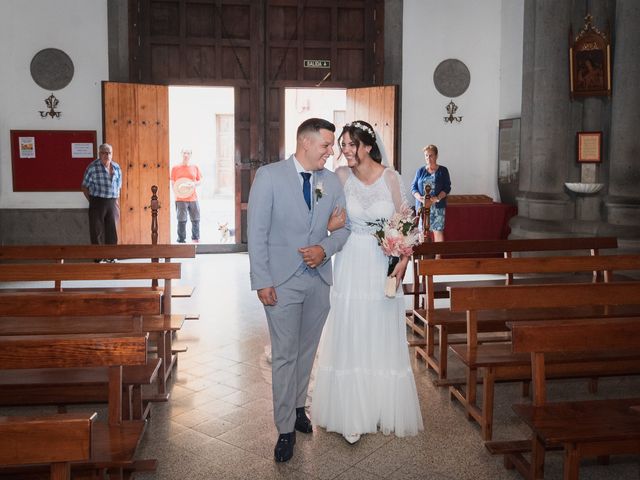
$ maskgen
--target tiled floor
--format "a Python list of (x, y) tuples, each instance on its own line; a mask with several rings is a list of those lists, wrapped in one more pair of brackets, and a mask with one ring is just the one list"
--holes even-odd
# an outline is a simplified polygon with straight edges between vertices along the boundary
[[(188, 347), (188, 351), (180, 354), (169, 403), (154, 404), (147, 432), (139, 451), (139, 458), (158, 458), (159, 467), (156, 473), (136, 476), (145, 479), (341, 479), (347, 480), (402, 479), (456, 480), (461, 479), (519, 479), (519, 474), (504, 469), (501, 458), (491, 456), (484, 448), (477, 425), (466, 420), (459, 405), (450, 401), (447, 390), (433, 387), (433, 373), (426, 371), (423, 363), (415, 361), (414, 370), (426, 429), (417, 437), (403, 439), (380, 434), (364, 436), (355, 446), (348, 445), (341, 436), (317, 429), (310, 435), (298, 434), (294, 458), (285, 464), (276, 464), (273, 459), (273, 447), (277, 436), (272, 417), (270, 366), (265, 359), (264, 349), (269, 341), (263, 310), (249, 286), (247, 254), (220, 255), (199, 255), (195, 260), (183, 262), (183, 284), (194, 285), (196, 289), (191, 299), (173, 299), (174, 313), (199, 312), (200, 320), (187, 321), (177, 337), (177, 344)], [(526, 438), (527, 432), (512, 412), (510, 406), (521, 399), (518, 384), (497, 385), (494, 439)], [(601, 466), (592, 461), (583, 462), (580, 479), (640, 479), (638, 457), (612, 457), (610, 466)], [(601, 379), (600, 395), (640, 395), (640, 379), (636, 378)], [(553, 382), (549, 392), (550, 398), (580, 395), (588, 398), (586, 381)], [(546, 479), (562, 479), (562, 455), (557, 453), (547, 455)]]
[[(317, 429), (310, 435), (298, 434), (294, 458), (284, 465), (273, 462), (273, 448), (277, 435), (272, 419), (270, 366), (265, 359), (264, 348), (269, 342), (263, 310), (248, 282), (248, 256), (244, 254), (201, 255), (194, 261), (184, 264), (182, 283), (196, 285), (192, 299), (174, 299), (173, 312), (199, 312), (200, 320), (187, 322), (178, 335), (178, 343), (189, 347), (187, 352), (181, 355), (169, 403), (155, 405), (148, 432), (139, 455), (159, 458), (159, 468), (156, 475), (147, 475), (142, 478), (176, 479), (180, 478), (203, 479), (367, 479), (517, 479), (519, 474), (504, 469), (501, 458), (490, 456), (483, 445), (478, 427), (466, 420), (458, 404), (450, 402), (447, 390), (432, 386), (433, 372), (426, 372), (423, 362), (416, 361), (414, 367), (426, 430), (418, 437), (401, 439), (380, 434), (366, 436), (355, 446), (348, 445), (340, 435)], [(524, 438), (527, 432), (512, 412), (510, 405), (521, 398), (519, 384), (505, 384), (497, 386), (495, 439)], [(640, 468), (637, 457), (617, 457), (606, 467), (590, 462), (581, 467), (582, 479), (640, 479)], [(640, 380), (627, 378), (614, 380), (602, 380), (601, 392), (634, 391), (640, 395)], [(556, 382), (549, 395), (558, 397), (566, 391), (586, 392), (586, 381)], [(547, 478), (562, 478), (562, 459), (560, 454), (550, 454), (546, 466)]]

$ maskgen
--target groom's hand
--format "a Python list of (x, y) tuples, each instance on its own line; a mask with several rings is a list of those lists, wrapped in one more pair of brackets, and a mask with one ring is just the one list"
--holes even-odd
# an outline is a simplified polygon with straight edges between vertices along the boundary
[(301, 253), (304, 263), (311, 268), (315, 268), (321, 264), (325, 260), (326, 256), (325, 252), (322, 246), (318, 245), (312, 245), (314, 246), (304, 247), (299, 249), (299, 253)]
[(257, 294), (259, 299), (263, 305), (272, 306), (277, 303), (277, 299), (276, 292), (274, 287), (268, 287), (257, 290)]

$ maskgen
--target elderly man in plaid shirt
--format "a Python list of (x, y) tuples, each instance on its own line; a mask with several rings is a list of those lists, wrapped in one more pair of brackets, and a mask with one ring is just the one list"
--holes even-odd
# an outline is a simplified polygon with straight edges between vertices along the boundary
[(87, 166), (82, 183), (81, 189), (89, 203), (89, 221), (91, 244), (117, 244), (117, 224), (119, 217), (119, 207), (118, 200), (122, 184), (122, 174), (120, 166), (112, 160), (113, 148), (108, 144), (102, 144), (99, 148), (99, 157)]

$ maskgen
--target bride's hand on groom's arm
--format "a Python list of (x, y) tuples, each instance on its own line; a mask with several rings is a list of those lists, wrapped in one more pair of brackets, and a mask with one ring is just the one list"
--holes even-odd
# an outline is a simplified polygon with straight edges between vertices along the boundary
[(346, 210), (338, 206), (334, 208), (327, 225), (327, 229), (330, 233), (344, 227), (346, 223)]
[(400, 260), (392, 272), (391, 276), (396, 278), (396, 288), (401, 284), (405, 274), (410, 257), (402, 256)]
[(302, 256), (304, 263), (311, 268), (315, 268), (323, 263), (326, 257), (325, 251), (323, 247), (319, 245), (315, 245), (311, 246), (305, 247), (299, 249), (299, 252)]

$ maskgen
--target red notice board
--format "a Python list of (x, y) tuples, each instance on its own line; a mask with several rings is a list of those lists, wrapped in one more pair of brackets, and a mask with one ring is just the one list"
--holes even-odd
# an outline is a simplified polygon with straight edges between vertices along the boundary
[(13, 187), (14, 192), (35, 191), (80, 191), (82, 179), (87, 165), (97, 158), (96, 131), (86, 130), (65, 131), (61, 130), (10, 130), (12, 159)]

